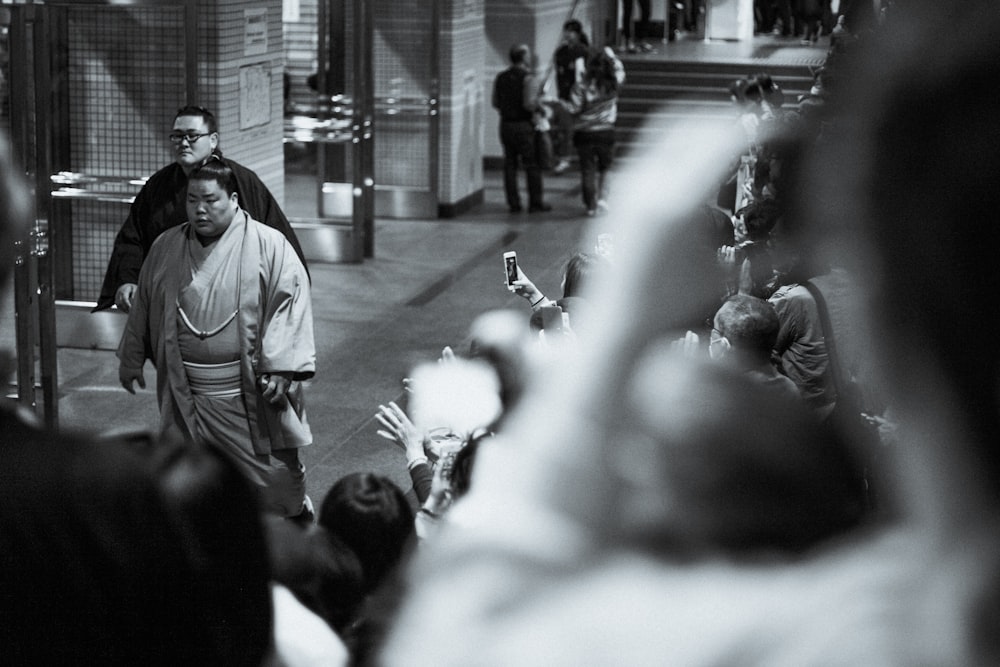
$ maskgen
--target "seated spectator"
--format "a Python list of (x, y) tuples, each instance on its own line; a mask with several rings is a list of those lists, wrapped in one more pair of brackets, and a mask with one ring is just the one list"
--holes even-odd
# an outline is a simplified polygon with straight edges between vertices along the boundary
[(773, 264), (769, 243), (771, 231), (780, 219), (780, 206), (775, 200), (768, 198), (760, 198), (752, 201), (738, 211), (733, 217), (734, 237), (734, 244), (731, 248), (724, 246), (719, 251), (720, 260), (733, 272), (728, 282), (734, 287), (733, 292), (767, 298), (773, 289)]
[[(271, 613), (261, 618), (261, 609), (271, 609), (270, 570), (259, 494), (233, 461), (218, 448), (178, 442), (161, 443), (149, 451), (149, 464), (163, 491), (166, 506), (194, 569), (199, 594), (205, 606), (203, 614), (209, 628), (216, 636), (216, 643), (225, 650), (221, 664), (252, 663), (248, 657), (270, 648)], [(260, 635), (262, 627), (268, 630), (265, 636)], [(275, 627), (281, 622), (275, 617)]]
[(268, 517), (266, 524), (273, 580), (288, 589), (300, 603), (324, 620), (338, 635), (344, 632), (354, 617), (363, 599), (363, 572), (357, 554), (321, 527), (313, 525), (302, 527), (275, 517)]
[(709, 350), (711, 356), (716, 359), (725, 360), (776, 394), (781, 394), (794, 400), (800, 400), (798, 389), (791, 380), (777, 372), (772, 362), (772, 352), (779, 332), (779, 321), (773, 306), (765, 300), (747, 295), (734, 295), (724, 303), (714, 317)]
[(409, 547), (414, 528), (413, 512), (402, 490), (388, 478), (371, 473), (353, 473), (340, 478), (329, 491), (322, 502), (318, 519), (318, 524), (346, 545), (358, 556), (364, 575), (363, 592), (369, 593), (375, 590), (402, 561)]
[(450, 463), (446, 466), (440, 466), (436, 469), (431, 493), (423, 503), (416, 516), (416, 533), (419, 539), (426, 539), (434, 534), (451, 505), (467, 493), (471, 483), (471, 476), (476, 456), (483, 440), (493, 437), (493, 433), (483, 432), (472, 437), (456, 451)]
[(353, 550), (359, 558), (364, 576), (363, 591), (366, 597), (357, 613), (343, 634), (350, 650), (353, 665), (378, 664), (374, 656), (404, 590), (401, 570), (414, 544), (415, 516), (403, 491), (388, 478), (371, 473), (351, 473), (339, 479), (325, 496), (320, 508), (318, 524)]
[[(148, 465), (147, 457), (130, 442), (91, 442), (79, 436), (36, 430), (3, 410), (0, 417), (4, 435), (4, 465), (0, 473), (0, 586), (0, 639), (4, 665), (112, 664), (261, 665), (271, 644), (271, 606), (266, 575), (251, 568), (212, 583), (207, 573), (223, 564), (213, 561), (216, 555), (185, 527)], [(234, 563), (254, 562), (252, 531), (245, 547), (248, 553)], [(243, 589), (237, 592), (228, 584), (244, 576)]]
[(377, 432), (380, 436), (398, 444), (403, 448), (417, 503), (422, 506), (431, 494), (436, 465), (444, 447), (453, 449), (478, 432), (495, 432), (509, 409), (519, 398), (524, 382), (524, 328), (522, 319), (508, 311), (491, 311), (477, 317), (470, 329), (468, 357), (458, 357), (450, 347), (444, 347), (438, 365), (419, 365), (415, 374), (420, 381), (404, 377), (404, 384), (411, 397), (422, 386), (421, 394), (411, 401), (421, 423), (419, 427), (395, 401), (379, 406), (375, 417), (380, 427)]
[(588, 309), (585, 294), (586, 287), (600, 271), (604, 270), (608, 261), (597, 254), (577, 252), (567, 261), (562, 280), (562, 298), (554, 301), (548, 298), (539, 290), (518, 264), (518, 280), (514, 282), (516, 294), (528, 300), (533, 310), (530, 323), (533, 330), (539, 331), (545, 329), (541, 309), (557, 305), (561, 311), (567, 313), (569, 327), (574, 330), (581, 327), (586, 328), (586, 320), (588, 316)]
[(780, 370), (795, 383), (804, 399), (822, 419), (832, 414), (836, 400), (836, 391), (830, 373), (826, 339), (815, 300), (804, 285), (795, 283), (783, 286), (776, 291), (769, 300), (778, 315), (780, 326), (774, 349), (774, 356)]

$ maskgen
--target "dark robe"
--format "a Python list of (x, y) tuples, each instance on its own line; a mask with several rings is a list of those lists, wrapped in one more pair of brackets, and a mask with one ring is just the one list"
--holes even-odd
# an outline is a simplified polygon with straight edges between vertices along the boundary
[[(107, 309), (113, 305), (117, 288), (126, 283), (138, 283), (139, 270), (153, 242), (162, 232), (187, 221), (186, 204), (186, 188), (188, 179), (180, 165), (172, 163), (151, 176), (135, 198), (127, 218), (115, 239), (113, 249), (95, 311)], [(278, 230), (286, 237), (301, 261), (306, 264), (299, 242), (288, 220), (275, 199), (256, 173), (230, 159), (224, 159), (235, 174), (240, 207), (247, 211), (252, 218)]]

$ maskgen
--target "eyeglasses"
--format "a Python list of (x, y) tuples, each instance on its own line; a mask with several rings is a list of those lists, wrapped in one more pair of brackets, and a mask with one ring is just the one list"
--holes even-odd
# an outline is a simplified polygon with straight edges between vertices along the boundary
[(201, 138), (207, 136), (212, 133), (190, 133), (172, 132), (169, 136), (170, 141), (175, 145), (179, 145), (182, 141), (186, 140), (190, 146), (196, 143)]

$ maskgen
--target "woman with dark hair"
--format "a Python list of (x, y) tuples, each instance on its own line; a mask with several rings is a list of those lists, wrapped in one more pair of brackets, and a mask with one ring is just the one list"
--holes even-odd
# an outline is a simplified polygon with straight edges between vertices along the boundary
[(569, 315), (570, 323), (576, 327), (586, 315), (586, 300), (583, 296), (594, 275), (607, 268), (608, 260), (596, 253), (575, 252), (567, 261), (562, 281), (563, 297), (555, 301), (545, 297), (541, 290), (528, 278), (518, 265), (518, 280), (514, 282), (515, 292), (530, 302), (533, 311), (530, 321), (531, 328), (536, 331), (545, 329), (543, 308), (557, 307)]
[(414, 515), (404, 492), (388, 478), (377, 474), (360, 472), (346, 475), (336, 482), (323, 500), (318, 520), (319, 524), (353, 550), (360, 560), (365, 577), (364, 588), (367, 593), (373, 591), (398, 565), (407, 549), (414, 529)]

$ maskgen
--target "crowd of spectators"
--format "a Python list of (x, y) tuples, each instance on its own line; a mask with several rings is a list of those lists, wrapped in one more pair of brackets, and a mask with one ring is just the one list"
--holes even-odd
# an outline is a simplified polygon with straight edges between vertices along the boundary
[[(0, 630), (5, 664), (490, 665), (524, 664), (997, 665), (996, 520), (1000, 487), (1000, 352), (971, 334), (989, 335), (1000, 278), (992, 263), (1000, 232), (992, 220), (991, 175), (1000, 172), (1000, 132), (991, 108), (1000, 54), (995, 37), (1000, 20), (987, 1), (972, 3), (983, 13), (942, 23), (940, 3), (916, 1), (859, 39), (840, 38), (810, 97), (791, 109), (765, 74), (733, 87), (746, 118), (726, 137), (694, 126), (666, 133), (617, 194), (615, 236), (569, 256), (561, 298), (551, 302), (520, 268), (514, 290), (533, 310), (484, 313), (470, 328), (468, 347), (413, 369), (404, 406), (394, 401), (377, 407), (379, 434), (401, 445), (413, 496), (384, 476), (356, 472), (337, 481), (322, 500), (315, 525), (264, 516), (253, 487), (219, 449), (135, 438), (102, 441), (46, 431), (0, 411), (6, 441), (0, 483)], [(5, 234), (14, 237), (27, 216), (22, 186), (6, 154), (0, 154)], [(892, 438), (865, 438), (868, 425), (892, 430)], [(724, 192), (724, 206), (705, 206)]]

